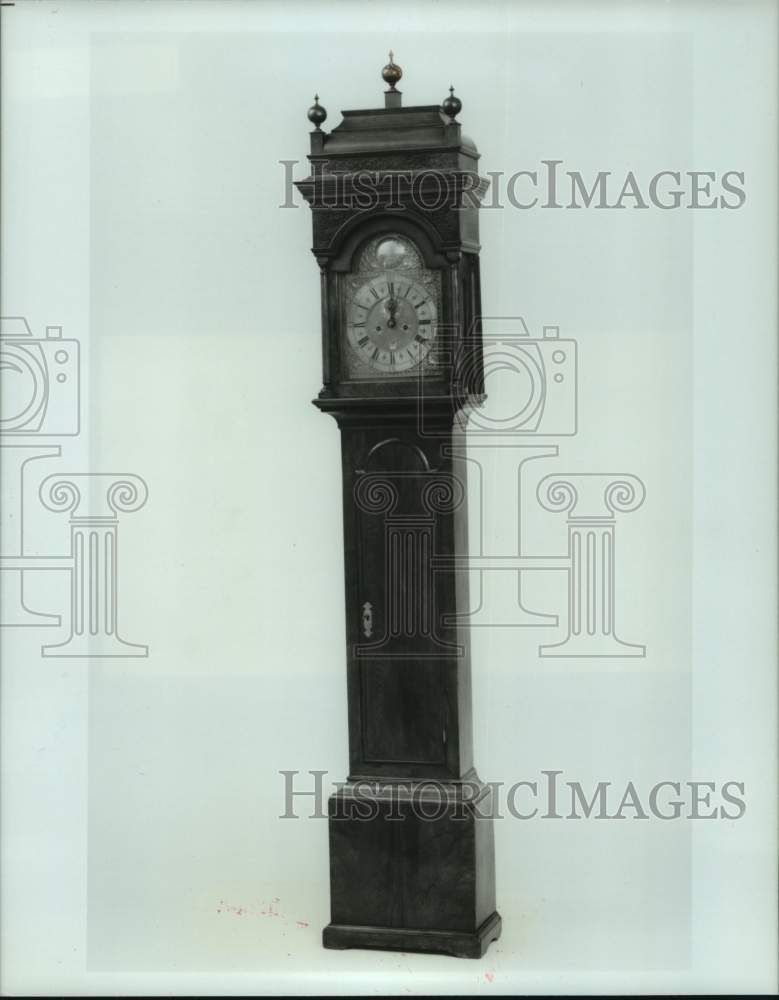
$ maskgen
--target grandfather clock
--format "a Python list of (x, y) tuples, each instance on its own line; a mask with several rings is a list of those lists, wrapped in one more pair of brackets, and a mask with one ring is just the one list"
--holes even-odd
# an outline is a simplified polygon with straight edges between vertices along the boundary
[(316, 99), (311, 110), (311, 175), (296, 185), (312, 208), (314, 253), (321, 271), (323, 387), (314, 405), (335, 417), (341, 432), (344, 530), (349, 776), (329, 802), (331, 922), (323, 931), (324, 947), (397, 949), (480, 958), (502, 927), (495, 905), (494, 855), (490, 789), (479, 781), (473, 766), (468, 628), (466, 486), (461, 429), (464, 413), (483, 400), (477, 210), (486, 185), (477, 172), (478, 152), (455, 119), (462, 106), (452, 89), (442, 105), (403, 107), (397, 84), (403, 74), (391, 55), (381, 74), (388, 86), (383, 109), (343, 111), (343, 121), (328, 134), (321, 129), (327, 114)]

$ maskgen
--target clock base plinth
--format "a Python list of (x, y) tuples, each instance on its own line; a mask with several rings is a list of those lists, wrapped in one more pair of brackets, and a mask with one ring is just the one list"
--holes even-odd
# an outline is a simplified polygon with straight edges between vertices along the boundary
[(496, 911), (492, 803), (492, 790), (473, 775), (461, 780), (392, 782), (348, 781), (329, 800), (331, 923), (324, 931), (323, 944), (329, 948), (369, 948), (442, 953), (463, 957), (480, 957), (500, 932), (501, 921)]
[(501, 916), (495, 911), (476, 931), (471, 933), (462, 931), (344, 925), (331, 923), (323, 929), (323, 947), (331, 949), (341, 949), (359, 948), (442, 954), (460, 958), (480, 958), (484, 956), (491, 942), (499, 939), (501, 931)]

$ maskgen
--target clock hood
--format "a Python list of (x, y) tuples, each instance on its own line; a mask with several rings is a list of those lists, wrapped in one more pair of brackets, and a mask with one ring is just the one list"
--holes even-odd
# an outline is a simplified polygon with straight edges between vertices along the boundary
[(474, 161), (480, 156), (473, 141), (462, 133), (460, 124), (444, 114), (439, 105), (424, 106), (342, 111), (342, 121), (331, 133), (323, 136), (323, 153), (328, 157), (365, 153), (431, 150), (446, 150), (459, 153)]

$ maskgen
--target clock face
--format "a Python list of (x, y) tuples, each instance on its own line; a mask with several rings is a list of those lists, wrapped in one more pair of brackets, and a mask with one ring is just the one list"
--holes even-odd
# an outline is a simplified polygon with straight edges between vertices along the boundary
[(352, 375), (390, 375), (409, 372), (426, 362), (436, 337), (438, 313), (438, 276), (423, 266), (418, 252), (411, 242), (401, 236), (385, 236), (373, 240), (364, 251), (357, 268), (347, 281), (346, 312), (346, 338), (351, 352), (350, 367)]
[(347, 334), (349, 342), (365, 363), (376, 371), (387, 373), (407, 371), (419, 365), (429, 352), (435, 337), (437, 313), (435, 302), (429, 291), (422, 285), (400, 274), (388, 274), (371, 278), (358, 288), (348, 305)]

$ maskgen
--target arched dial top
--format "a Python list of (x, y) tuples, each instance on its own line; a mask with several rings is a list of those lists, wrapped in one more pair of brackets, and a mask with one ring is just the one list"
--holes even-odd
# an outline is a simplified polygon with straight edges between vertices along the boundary
[(438, 273), (425, 267), (421, 255), (411, 240), (399, 234), (391, 233), (372, 238), (360, 253), (355, 270), (346, 278), (346, 337), (350, 355), (348, 367), (350, 375), (368, 377), (409, 373), (430, 361), (429, 356), (436, 337), (439, 312), (440, 284)]

